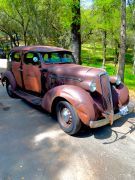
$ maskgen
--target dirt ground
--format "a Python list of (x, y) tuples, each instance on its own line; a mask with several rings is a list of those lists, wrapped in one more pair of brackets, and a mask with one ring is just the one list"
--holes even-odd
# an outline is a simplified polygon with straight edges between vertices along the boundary
[[(73, 137), (66, 134), (61, 130), (55, 118), (53, 118), (48, 114), (19, 99), (13, 99), (8, 96), (4, 87), (0, 86), (0, 180), (18, 180), (20, 179), (33, 180), (72, 180), (134, 180), (135, 178), (135, 112), (118, 120), (111, 126), (108, 125), (100, 128), (91, 130), (92, 129), (86, 128), (82, 129), (78, 136)], [(132, 97), (132, 103), (135, 102)]]

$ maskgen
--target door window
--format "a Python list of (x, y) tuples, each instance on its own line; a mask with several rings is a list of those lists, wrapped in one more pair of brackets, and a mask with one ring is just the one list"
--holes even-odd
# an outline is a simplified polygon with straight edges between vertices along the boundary
[(16, 62), (20, 62), (21, 60), (21, 54), (18, 52), (14, 52), (16, 53), (12, 53), (10, 56), (11, 60)]
[(21, 87), (22, 87), (22, 83), (21, 70), (20, 72), (21, 66), (21, 52), (12, 52), (9, 57), (9, 61), (11, 58), (12, 62), (11, 67), (9, 62), (8, 66), (9, 70), (11, 68), (12, 71), (16, 80), (18, 86)]
[(30, 53), (25, 54), (24, 57), (24, 63), (26, 64), (39, 65), (40, 65), (40, 62), (38, 54), (36, 53), (28, 52)]

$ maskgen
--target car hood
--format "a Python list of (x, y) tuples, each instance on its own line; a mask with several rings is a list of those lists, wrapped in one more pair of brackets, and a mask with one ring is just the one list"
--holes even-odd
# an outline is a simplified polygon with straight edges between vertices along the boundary
[(99, 68), (87, 67), (75, 64), (50, 64), (46, 65), (46, 64), (42, 66), (43, 69), (47, 69), (49, 73), (54, 74), (58, 76), (62, 76), (67, 77), (76, 78), (82, 81), (86, 79), (89, 79), (91, 76), (92, 78), (103, 72), (105, 72), (104, 70)]

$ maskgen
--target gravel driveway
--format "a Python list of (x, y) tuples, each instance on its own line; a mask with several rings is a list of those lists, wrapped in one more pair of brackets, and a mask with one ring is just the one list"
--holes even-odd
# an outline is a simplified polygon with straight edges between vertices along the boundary
[(135, 180), (135, 112), (115, 122), (112, 127), (110, 125), (92, 130), (84, 128), (78, 136), (74, 137), (67, 135), (59, 128), (57, 121), (48, 114), (35, 108), (29, 104), (19, 99), (12, 99), (7, 96), (5, 88), (0, 85), (0, 180), (18, 180), (22, 179), (31, 180), (80, 180)]

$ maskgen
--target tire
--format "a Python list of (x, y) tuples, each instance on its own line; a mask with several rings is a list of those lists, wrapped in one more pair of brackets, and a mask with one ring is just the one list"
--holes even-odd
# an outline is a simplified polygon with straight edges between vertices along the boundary
[(15, 98), (16, 97), (14, 93), (13, 94), (13, 90), (12, 86), (8, 80), (6, 82), (6, 88), (7, 92), (10, 97)]
[(56, 107), (57, 118), (60, 126), (63, 130), (65, 132), (70, 135), (73, 135), (80, 131), (81, 126), (81, 122), (75, 110), (71, 104), (66, 101), (61, 101), (59, 102), (58, 103)]

